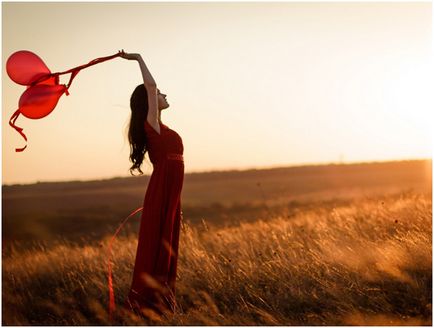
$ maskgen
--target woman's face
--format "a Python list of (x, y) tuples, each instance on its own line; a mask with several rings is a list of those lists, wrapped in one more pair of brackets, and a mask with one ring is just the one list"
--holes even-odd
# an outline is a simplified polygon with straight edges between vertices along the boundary
[(165, 109), (169, 107), (169, 104), (166, 99), (166, 94), (161, 93), (159, 89), (157, 89), (158, 104), (159, 110), (161, 110)]

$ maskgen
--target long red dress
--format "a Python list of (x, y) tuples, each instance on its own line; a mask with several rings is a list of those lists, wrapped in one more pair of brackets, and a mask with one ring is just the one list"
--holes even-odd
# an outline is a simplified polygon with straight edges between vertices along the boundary
[(184, 176), (183, 147), (181, 136), (160, 122), (160, 134), (147, 122), (145, 122), (148, 154), (153, 165), (153, 171), (146, 192), (140, 225), (137, 250), (133, 275), (132, 284), (127, 298), (123, 306), (130, 310), (139, 310), (145, 308), (150, 308), (158, 311), (162, 307), (173, 311), (175, 307), (175, 287), (181, 214), (180, 199)]

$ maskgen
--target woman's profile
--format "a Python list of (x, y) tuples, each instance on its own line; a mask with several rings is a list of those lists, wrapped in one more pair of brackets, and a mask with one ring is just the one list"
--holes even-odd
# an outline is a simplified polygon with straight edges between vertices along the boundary
[(146, 151), (153, 166), (153, 171), (149, 181), (143, 204), (143, 209), (140, 224), (137, 249), (131, 287), (124, 305), (126, 309), (139, 313), (144, 309), (151, 309), (160, 313), (166, 309), (174, 311), (175, 307), (175, 287), (181, 214), (180, 199), (184, 176), (183, 147), (182, 140), (179, 135), (161, 122), (161, 111), (169, 107), (166, 96), (161, 93), (140, 54), (126, 53), (122, 51), (121, 57), (130, 60), (136, 60), (139, 64), (143, 78), (143, 84), (136, 87), (130, 98), (131, 115), (128, 133), (130, 148), (131, 173), (137, 171), (142, 174), (141, 167)]

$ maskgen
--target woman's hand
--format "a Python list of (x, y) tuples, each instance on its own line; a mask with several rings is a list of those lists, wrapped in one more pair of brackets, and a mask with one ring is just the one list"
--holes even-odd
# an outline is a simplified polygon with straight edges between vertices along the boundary
[(119, 56), (121, 57), (128, 60), (137, 60), (141, 59), (141, 55), (136, 53), (126, 53), (122, 48), (122, 50), (118, 52), (122, 55)]

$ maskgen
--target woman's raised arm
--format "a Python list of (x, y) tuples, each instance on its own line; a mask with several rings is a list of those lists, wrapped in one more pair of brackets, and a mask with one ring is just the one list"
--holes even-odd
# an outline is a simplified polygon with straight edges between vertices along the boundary
[(147, 120), (150, 125), (160, 134), (159, 116), (158, 105), (158, 95), (157, 86), (155, 81), (145, 63), (140, 54), (132, 53), (125, 53), (122, 49), (121, 53), (121, 57), (130, 60), (134, 60), (138, 61), (141, 71), (145, 88), (146, 88), (148, 97), (148, 109)]

